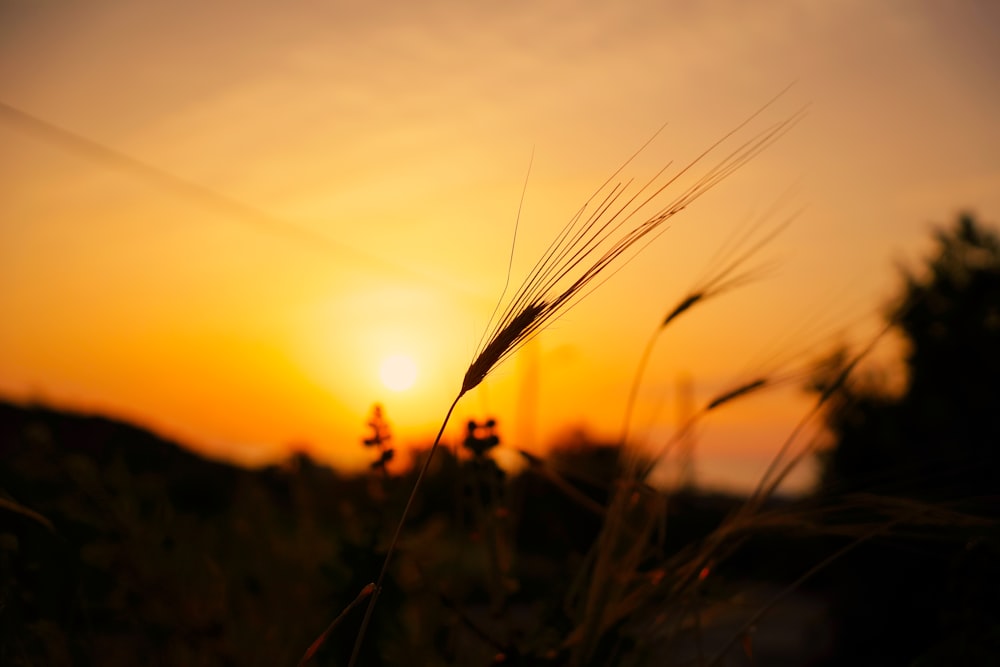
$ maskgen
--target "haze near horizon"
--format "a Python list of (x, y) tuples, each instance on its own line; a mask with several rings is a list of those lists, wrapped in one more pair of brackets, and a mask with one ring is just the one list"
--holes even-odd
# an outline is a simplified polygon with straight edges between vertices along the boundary
[[(356, 468), (369, 460), (359, 441), (373, 403), (383, 403), (400, 443), (428, 443), (459, 383), (503, 289), (520, 209), (511, 273), (512, 290), (588, 196), (666, 121), (667, 125), (629, 172), (644, 179), (670, 161), (686, 163), (794, 80), (770, 120), (808, 104), (810, 113), (789, 135), (674, 220), (665, 235), (462, 401), (453, 439), (466, 419), (498, 416), (505, 444), (536, 450), (579, 426), (601, 439), (617, 437), (634, 368), (647, 338), (665, 314), (710, 268), (717, 252), (778, 200), (783, 205), (763, 227), (803, 210), (755, 263), (778, 261), (761, 279), (698, 310), (663, 337), (646, 372), (632, 429), (636, 442), (660, 443), (675, 427), (685, 377), (696, 405), (770, 367), (777, 352), (804, 363), (842, 340), (864, 340), (898, 283), (894, 261), (914, 262), (925, 252), (929, 228), (967, 209), (989, 224), (1000, 219), (1000, 88), (995, 66), (1000, 54), (990, 27), (1000, 24), (1000, 11), (988, 2), (793, 2), (633, 3), (613, 6), (551, 2), (485, 8), (454, 2), (282, 7), (106, 1), (79, 6), (5, 2), (0, 10), (0, 188), (0, 393), (123, 415), (191, 443), (210, 455), (252, 464), (281, 459), (293, 443), (308, 443), (321, 459)], [(791, 384), (721, 412), (699, 432), (698, 478), (708, 484), (751, 484), (807, 405)], [(396, 387), (384, 378), (389, 360), (396, 360)]]

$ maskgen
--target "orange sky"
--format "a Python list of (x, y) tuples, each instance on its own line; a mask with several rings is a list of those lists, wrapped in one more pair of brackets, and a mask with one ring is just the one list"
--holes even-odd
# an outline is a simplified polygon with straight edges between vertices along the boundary
[[(960, 208), (1000, 221), (1000, 49), (994, 35), (1000, 12), (988, 1), (717, 2), (562, 3), (212, 3), (180, 2), (2, 3), (0, 10), (0, 393), (89, 407), (140, 420), (218, 456), (254, 463), (279, 458), (290, 442), (306, 442), (327, 461), (356, 465), (369, 455), (358, 445), (371, 404), (382, 400), (400, 441), (428, 439), (453, 397), (503, 286), (522, 184), (534, 151), (513, 266), (514, 287), (588, 195), (666, 120), (668, 126), (628, 173), (645, 178), (670, 160), (687, 161), (792, 81), (797, 82), (766, 119), (775, 122), (807, 103), (810, 114), (779, 144), (675, 219), (663, 237), (464, 400), (457, 413), (455, 434), (468, 417), (499, 415), (505, 442), (535, 447), (579, 423), (608, 438), (618, 432), (631, 375), (651, 329), (712, 264), (713, 253), (748, 219), (793, 187), (784, 212), (805, 207), (793, 226), (760, 256), (781, 262), (765, 280), (696, 310), (662, 337), (647, 374), (632, 431), (642, 440), (662, 441), (674, 423), (676, 378), (689, 373), (698, 402), (763, 370), (777, 351), (817, 355), (841, 338), (863, 339), (873, 313), (897, 285), (893, 261), (919, 258), (932, 223), (949, 222)], [(806, 407), (790, 390), (751, 399), (705, 423), (697, 456), (703, 481), (747, 485)], [(421, 372), (412, 390), (392, 393), (378, 381), (380, 360), (396, 352), (412, 356)], [(15, 109), (71, 132), (97, 147), (34, 124)]]

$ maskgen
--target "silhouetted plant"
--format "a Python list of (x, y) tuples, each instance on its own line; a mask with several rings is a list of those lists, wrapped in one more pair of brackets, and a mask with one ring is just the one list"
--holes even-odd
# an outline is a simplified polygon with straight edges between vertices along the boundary
[(372, 415), (367, 424), (372, 431), (372, 435), (362, 440), (363, 446), (371, 448), (377, 448), (379, 456), (371, 465), (371, 470), (381, 470), (383, 474), (388, 475), (387, 464), (394, 458), (395, 450), (388, 445), (392, 439), (391, 429), (384, 415), (383, 407), (379, 404), (374, 404), (372, 411)]
[(496, 420), (491, 418), (481, 423), (471, 420), (467, 423), (467, 434), (463, 442), (463, 447), (472, 452), (475, 458), (479, 459), (486, 458), (487, 453), (497, 446), (500, 441), (496, 431)]
[[(831, 491), (872, 491), (922, 497), (949, 498), (996, 495), (1000, 487), (1000, 260), (1000, 239), (966, 214), (949, 229), (938, 229), (935, 234), (936, 249), (920, 274), (904, 272), (904, 289), (887, 311), (888, 318), (905, 343), (906, 386), (901, 395), (875, 382), (839, 387), (826, 413), (826, 425), (836, 444), (823, 455), (823, 487)], [(844, 362), (843, 352), (832, 354), (814, 380), (815, 389), (822, 390)]]
[(670, 163), (646, 181), (635, 185), (631, 179), (620, 182), (614, 181), (646, 145), (635, 153), (607, 179), (571, 218), (503, 308), (503, 294), (478, 348), (462, 379), (461, 385), (443, 420), (425, 463), (421, 468), (385, 556), (348, 664), (356, 664), (370, 619), (418, 489), (453, 412), (462, 397), (481, 384), (492, 371), (544, 328), (579, 302), (625, 262), (664, 231), (666, 223), (778, 140), (804, 116), (804, 109), (764, 128), (730, 149), (686, 185), (681, 181), (772, 105), (771, 100), (679, 170), (669, 174)]
[(496, 419), (490, 418), (482, 422), (469, 420), (466, 425), (466, 436), (463, 441), (463, 447), (473, 455), (464, 466), (471, 473), (465, 497), (472, 509), (474, 535), (483, 543), (488, 563), (488, 585), (493, 610), (498, 613), (505, 605), (507, 594), (517, 586), (510, 576), (511, 552), (507, 518), (509, 513), (504, 501), (505, 472), (489, 454), (500, 444)]

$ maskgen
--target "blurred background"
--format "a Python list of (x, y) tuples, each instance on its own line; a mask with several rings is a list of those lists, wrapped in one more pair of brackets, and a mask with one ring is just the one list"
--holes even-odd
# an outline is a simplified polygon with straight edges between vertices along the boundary
[[(556, 322), (459, 405), (455, 439), (467, 418), (496, 417), (507, 442), (543, 454), (550, 443), (582, 429), (596, 439), (616, 438), (641, 347), (667, 311), (711, 269), (718, 250), (779, 201), (770, 225), (801, 209), (793, 224), (759, 255), (771, 268), (759, 280), (681, 320), (656, 348), (640, 392), (631, 432), (635, 443), (658, 444), (675, 428), (680, 412), (781, 363), (801, 364), (841, 342), (866, 339), (900, 281), (894, 264), (911, 264), (928, 254), (930, 227), (967, 210), (988, 221), (1000, 215), (999, 11), (992, 2), (794, 2), (467, 3), (268, 3), (132, 2), (106, 0), (83, 4), (5, 1), (0, 7), (0, 386), (4, 398), (94, 411), (136, 421), (212, 457), (255, 466), (282, 460), (294, 449), (349, 470), (367, 466), (369, 453), (357, 445), (375, 401), (393, 421), (398, 448), (427, 443), (460, 383), (504, 286), (513, 245), (512, 289), (589, 195), (666, 121), (666, 127), (628, 170), (641, 181), (672, 160), (683, 165), (792, 83), (768, 114), (771, 123), (807, 105), (809, 115), (784, 139), (674, 220), (666, 233), (583, 303)], [(718, 413), (698, 434), (697, 475), (708, 486), (749, 489), (806, 405), (797, 382)], [(810, 484), (808, 465), (792, 489)]]
[[(360, 654), (363, 665), (704, 665), (885, 665), (986, 665), (1000, 655), (998, 497), (1000, 374), (1000, 5), (986, 0), (603, 2), (87, 2), (0, 0), (0, 665), (346, 665), (362, 620), (355, 596), (377, 577), (428, 447), (490, 326), (495, 306), (511, 298), (568, 222), (607, 180), (664, 183), (734, 129), (740, 130), (663, 194), (664, 204), (758, 132), (805, 113), (781, 139), (666, 223), (657, 239), (599, 276), (608, 281), (558, 318), (460, 401), (412, 507)], [(786, 477), (765, 473), (805, 415), (816, 417), (781, 462), (805, 452)], [(629, 478), (622, 460), (623, 421), (637, 462), (654, 468), (648, 480)], [(705, 296), (663, 329), (668, 312)]]

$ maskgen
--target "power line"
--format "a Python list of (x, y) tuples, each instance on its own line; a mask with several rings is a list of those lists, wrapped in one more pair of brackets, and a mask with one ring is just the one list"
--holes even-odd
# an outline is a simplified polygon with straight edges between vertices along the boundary
[(175, 175), (165, 170), (47, 121), (35, 115), (0, 101), (0, 118), (16, 128), (68, 151), (134, 176), (170, 194), (196, 203), (242, 224), (273, 235), (279, 236), (341, 258), (348, 257), (362, 264), (374, 265), (413, 278), (471, 300), (481, 301), (485, 298), (438, 276), (364, 252), (306, 227), (289, 222), (213, 189)]

